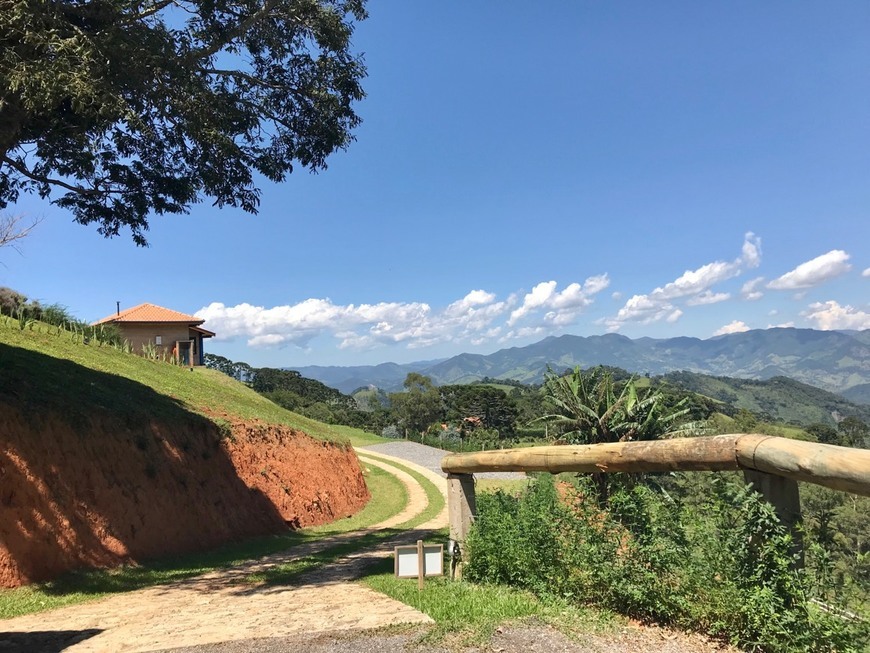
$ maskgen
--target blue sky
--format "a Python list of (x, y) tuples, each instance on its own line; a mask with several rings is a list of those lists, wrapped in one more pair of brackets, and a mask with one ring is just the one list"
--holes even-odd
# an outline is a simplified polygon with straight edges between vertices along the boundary
[(28, 197), (13, 210), (43, 220), (18, 249), (0, 249), (0, 283), (47, 303), (61, 302), (83, 319), (95, 319), (146, 301), (202, 316), (218, 335), (208, 350), (258, 366), (345, 365), (429, 359), (528, 344), (549, 335), (618, 332), (631, 337), (709, 336), (728, 331), (782, 325), (819, 328), (870, 328), (870, 5), (866, 2), (559, 2), (407, 2), (370, 0), (370, 18), (358, 26), (354, 41), (369, 67), (357, 141), (318, 176), (297, 171), (283, 185), (264, 184), (260, 215), (197, 204), (188, 216), (154, 217), (147, 249), (137, 248), (127, 234), (108, 241), (53, 206)]

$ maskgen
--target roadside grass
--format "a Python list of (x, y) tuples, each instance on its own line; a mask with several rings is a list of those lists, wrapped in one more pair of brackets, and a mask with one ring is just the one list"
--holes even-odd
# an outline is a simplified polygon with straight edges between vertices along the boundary
[(523, 479), (477, 479), (475, 482), (476, 491), (493, 493), (499, 491), (515, 496), (527, 488), (532, 481), (531, 477)]
[(359, 447), (390, 442), (392, 440), (351, 427), (340, 426), (335, 428), (348, 439), (354, 447)]
[[(316, 553), (251, 574), (245, 578), (246, 582), (255, 584), (278, 585), (292, 585), (304, 574), (315, 570), (357, 551), (372, 548), (385, 541), (428, 522), (440, 513), (445, 505), (444, 496), (430, 480), (412, 468), (392, 461), (383, 462), (408, 473), (421, 485), (426, 493), (428, 505), (421, 513), (393, 528), (371, 532), (352, 538)], [(331, 531), (331, 524), (308, 529), (321, 535), (329, 535), (338, 534)], [(444, 529), (436, 531), (442, 539), (446, 540), (448, 532)], [(387, 472), (373, 466), (368, 468), (389, 476)], [(394, 476), (390, 476), (395, 482), (404, 487)], [(370, 520), (369, 524), (379, 522)], [(365, 465), (365, 460), (360, 460)]]
[(580, 633), (605, 632), (621, 621), (610, 613), (580, 606), (574, 606), (555, 598), (538, 598), (529, 592), (503, 586), (474, 584), (463, 581), (452, 581), (446, 577), (427, 579), (419, 591), (416, 579), (397, 579), (392, 570), (393, 561), (389, 559), (378, 564), (361, 582), (370, 588), (417, 609), (431, 617), (437, 623), (422, 639), (435, 642), (446, 641), (458, 647), (481, 644), (489, 640), (497, 627), (507, 622), (514, 622), (533, 619), (553, 626), (569, 635)]
[(53, 581), (0, 591), (0, 618), (7, 618), (51, 609), (101, 598), (110, 594), (126, 592), (185, 579), (215, 570), (290, 549), (297, 545), (324, 537), (354, 531), (377, 523), (402, 510), (407, 502), (407, 492), (402, 484), (395, 476), (373, 467), (365, 475), (372, 498), (364, 509), (352, 517), (324, 526), (287, 532), (283, 534), (233, 543), (213, 550), (146, 562), (141, 565), (120, 567), (108, 570), (84, 570), (69, 573)]
[[(223, 416), (286, 426), (302, 431), (316, 439), (346, 444), (355, 439), (368, 444), (383, 441), (379, 437), (351, 427), (324, 424), (286, 410), (221, 372), (201, 367), (188, 368), (146, 358), (93, 342), (72, 341), (68, 332), (37, 322), (32, 329), (19, 330), (17, 321), (0, 316), (0, 379), (11, 387), (33, 388), (23, 396), (39, 396), (41, 411), (55, 410), (85, 419), (94, 408), (129, 419), (164, 416), (160, 413), (173, 408), (176, 416), (179, 407), (213, 421), (220, 420)], [(121, 383), (127, 392), (137, 395), (124, 402), (117, 401)], [(168, 399), (162, 406), (153, 404), (149, 389)]]
[[(420, 514), (396, 527), (399, 529), (409, 529), (414, 528), (429, 521), (439, 514), (445, 508), (445, 499), (443, 494), (434, 483), (425, 476), (412, 468), (403, 464), (392, 461), (381, 461), (407, 473), (419, 483), (426, 493), (427, 501), (427, 507)], [(358, 455), (365, 456), (365, 452), (357, 452)], [(382, 460), (371, 455), (371, 459), (378, 460)], [(360, 462), (364, 462), (362, 458)]]

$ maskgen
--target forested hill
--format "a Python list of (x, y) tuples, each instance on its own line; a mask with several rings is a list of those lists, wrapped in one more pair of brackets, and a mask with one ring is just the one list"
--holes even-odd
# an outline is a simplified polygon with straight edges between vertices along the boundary
[(846, 417), (853, 417), (870, 424), (870, 406), (858, 405), (845, 399), (841, 396), (786, 377), (776, 377), (765, 380), (758, 380), (718, 377), (688, 372), (673, 372), (660, 377), (656, 380), (720, 401), (732, 410), (746, 410), (767, 420), (807, 426), (814, 423), (834, 424)]
[[(584, 337), (569, 335), (548, 338), (528, 346), (504, 349), (488, 355), (462, 354), (437, 363), (336, 368), (300, 367), (294, 368), (304, 376), (319, 380), (346, 393), (365, 385), (374, 385), (387, 390), (399, 389), (408, 371), (415, 371), (424, 374), (440, 385), (472, 382), (486, 377), (518, 380), (527, 383), (541, 383), (548, 367), (558, 371), (579, 365), (584, 368), (597, 365), (617, 366), (638, 374), (660, 375), (683, 370), (712, 375), (752, 379), (767, 379), (784, 376), (833, 392), (843, 392), (870, 382), (870, 331), (852, 332), (821, 331), (809, 329), (776, 328), (725, 335), (704, 340), (686, 337), (663, 339), (642, 338), (633, 340), (618, 334)], [(860, 400), (864, 392), (853, 398)]]

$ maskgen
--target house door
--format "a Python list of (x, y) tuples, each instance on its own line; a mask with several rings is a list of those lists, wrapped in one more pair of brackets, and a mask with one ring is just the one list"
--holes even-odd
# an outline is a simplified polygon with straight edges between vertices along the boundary
[(189, 366), (192, 364), (193, 356), (193, 342), (188, 340), (189, 341), (177, 341), (176, 344), (179, 364), (183, 366)]

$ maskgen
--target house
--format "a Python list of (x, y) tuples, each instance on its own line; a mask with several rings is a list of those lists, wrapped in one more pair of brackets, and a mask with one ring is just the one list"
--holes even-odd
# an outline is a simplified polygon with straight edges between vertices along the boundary
[(158, 353), (164, 353), (168, 356), (176, 354), (181, 365), (204, 365), (203, 340), (212, 337), (216, 334), (202, 328), (204, 320), (196, 317), (148, 303), (143, 304), (124, 310), (93, 323), (94, 325), (107, 324), (116, 324), (123, 338), (130, 342), (134, 352), (141, 353), (144, 348), (155, 347)]

